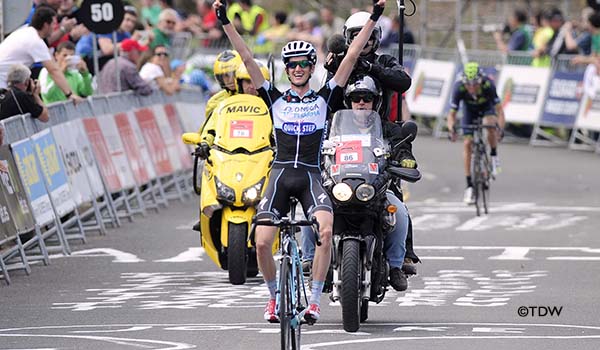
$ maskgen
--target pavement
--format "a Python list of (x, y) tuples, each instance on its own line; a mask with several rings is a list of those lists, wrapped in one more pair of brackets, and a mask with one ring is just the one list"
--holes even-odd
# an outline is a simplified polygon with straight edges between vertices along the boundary
[[(489, 215), (476, 218), (474, 207), (460, 203), (465, 184), (461, 162), (461, 145), (420, 135), (413, 147), (424, 179), (410, 186), (408, 206), (414, 221), (416, 251), (424, 263), (418, 265), (418, 275), (409, 279), (409, 290), (401, 293), (389, 291), (382, 303), (370, 306), (369, 318), (356, 333), (344, 333), (341, 324), (341, 308), (322, 296), (322, 319), (316, 325), (302, 328), (302, 349), (365, 349), (369, 347), (392, 349), (600, 349), (600, 236), (597, 229), (600, 225), (600, 156), (596, 154), (513, 144), (503, 144), (499, 150), (503, 171), (491, 187), (491, 206)], [(54, 255), (49, 266), (33, 265), (30, 277), (18, 271), (12, 272), (13, 283), (6, 287), (0, 280), (0, 349), (279, 349), (279, 327), (262, 321), (262, 311), (269, 292), (260, 278), (251, 279), (242, 287), (228, 284), (227, 273), (214, 266), (200, 247), (198, 233), (190, 230), (197, 214), (196, 198), (184, 202), (174, 202), (166, 209), (109, 231), (107, 236), (90, 235), (87, 244), (72, 243), (73, 254), (68, 257)]]

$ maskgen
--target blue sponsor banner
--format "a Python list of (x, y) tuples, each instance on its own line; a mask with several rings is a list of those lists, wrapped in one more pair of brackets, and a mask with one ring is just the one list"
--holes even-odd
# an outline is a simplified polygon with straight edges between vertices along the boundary
[(571, 127), (574, 125), (579, 110), (582, 94), (583, 76), (583, 72), (565, 72), (557, 71), (553, 73), (548, 89), (547, 97), (544, 105), (540, 122), (541, 125), (547, 125)]
[(47, 197), (47, 193), (41, 173), (38, 169), (35, 152), (32, 143), (30, 139), (25, 139), (11, 145), (13, 155), (21, 176), (22, 182), (32, 202), (43, 197)]
[(40, 163), (41, 170), (45, 177), (49, 193), (59, 189), (63, 186), (67, 185), (68, 180), (64, 166), (56, 143), (51, 132), (47, 129), (32, 137), (32, 142)]

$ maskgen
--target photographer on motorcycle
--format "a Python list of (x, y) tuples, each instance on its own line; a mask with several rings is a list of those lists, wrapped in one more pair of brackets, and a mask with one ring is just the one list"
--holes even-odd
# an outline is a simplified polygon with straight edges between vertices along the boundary
[[(356, 67), (351, 75), (351, 80), (356, 80), (356, 76), (367, 74), (380, 83), (382, 90), (382, 102), (377, 111), (381, 117), (384, 130), (388, 129), (392, 123), (389, 116), (390, 110), (391, 97), (395, 91), (400, 96), (411, 86), (411, 78), (399, 63), (397, 58), (388, 54), (376, 54), (381, 41), (381, 27), (377, 24), (367, 44), (361, 52)], [(327, 43), (329, 52), (325, 66), (329, 73), (328, 79), (334, 74), (341, 60), (344, 56), (348, 46), (367, 21), (370, 13), (364, 11), (353, 14), (346, 20), (343, 31), (343, 36), (338, 34), (329, 39)], [(412, 229), (409, 216), (409, 230), (406, 243), (407, 251), (402, 270), (409, 275), (415, 275), (417, 271), (415, 264), (421, 261), (413, 250)], [(412, 144), (408, 141), (398, 149), (396, 155), (401, 167), (416, 168), (417, 164), (412, 151)], [(311, 245), (314, 246), (314, 239), (304, 244), (306, 235), (303, 235), (303, 251), (309, 253), (304, 256), (303, 267), (306, 271), (310, 267), (311, 253)], [(388, 139), (393, 142), (400, 141), (399, 135), (393, 133), (399, 130), (393, 127)], [(401, 189), (396, 189), (396, 195), (401, 198)]]
[[(377, 21), (383, 12), (386, 0), (379, 0), (374, 6), (373, 14), (350, 46), (335, 75), (318, 92), (311, 89), (308, 82), (314, 72), (316, 63), (316, 50), (312, 44), (304, 41), (291, 41), (282, 48), (282, 58), (291, 85), (290, 89), (282, 93), (265, 80), (253, 58), (253, 54), (226, 15), (226, 3), (216, 0), (212, 5), (232, 45), (240, 54), (260, 95), (268, 106), (273, 120), (276, 138), (276, 156), (265, 194), (257, 209), (257, 216), (259, 220), (273, 217), (278, 218), (288, 210), (288, 202), (291, 195), (298, 198), (308, 218), (314, 216), (319, 224), (319, 232), (322, 244), (316, 250), (312, 273), (313, 279), (309, 304), (304, 317), (310, 324), (320, 319), (320, 299), (326, 275), (331, 258), (333, 214), (331, 201), (321, 184), (320, 154), (326, 125), (331, 113), (342, 108), (343, 90), (359, 55), (371, 35)], [(276, 297), (277, 290), (276, 267), (271, 251), (277, 228), (268, 226), (258, 225), (255, 234), (258, 263), (270, 293), (270, 298), (265, 309), (264, 318), (270, 322), (277, 322)]]

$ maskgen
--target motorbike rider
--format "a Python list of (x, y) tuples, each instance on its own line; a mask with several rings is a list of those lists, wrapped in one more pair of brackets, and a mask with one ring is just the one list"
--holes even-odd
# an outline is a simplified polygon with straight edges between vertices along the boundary
[[(226, 5), (219, 0), (215, 0), (213, 4), (225, 32), (233, 46), (240, 54), (260, 95), (268, 106), (274, 123), (277, 149), (272, 171), (264, 196), (257, 208), (257, 216), (259, 220), (273, 217), (278, 218), (287, 211), (290, 195), (299, 199), (307, 217), (315, 217), (319, 224), (319, 232), (322, 243), (316, 250), (312, 272), (313, 276), (310, 301), (304, 317), (310, 323), (317, 321), (320, 317), (320, 299), (331, 256), (333, 215), (331, 201), (321, 185), (320, 166), (320, 152), (326, 125), (330, 113), (342, 108), (343, 88), (362, 49), (371, 35), (377, 21), (383, 12), (386, 0), (379, 0), (374, 6), (373, 14), (350, 46), (335, 75), (317, 92), (309, 88), (309, 80), (314, 71), (316, 62), (316, 50), (312, 44), (304, 41), (290, 41), (282, 48), (282, 59), (292, 87), (283, 93), (265, 80), (253, 58), (253, 54), (226, 15)], [(270, 322), (277, 322), (276, 303), (277, 282), (276, 277), (276, 268), (271, 249), (278, 228), (258, 225), (255, 234), (258, 263), (270, 293), (270, 298), (265, 309), (264, 318)]]
[(451, 142), (456, 141), (457, 135), (454, 126), (458, 109), (461, 101), (464, 101), (463, 114), (461, 121), (463, 127), (464, 143), (463, 151), (464, 167), (466, 178), (467, 188), (465, 189), (463, 201), (468, 204), (475, 204), (472, 179), (470, 173), (473, 138), (473, 130), (463, 126), (471, 124), (477, 119), (483, 117), (483, 123), (491, 125), (496, 124), (500, 127), (500, 133), (495, 129), (488, 129), (488, 143), (490, 147), (490, 152), (493, 174), (500, 173), (500, 163), (497, 150), (498, 142), (505, 124), (504, 112), (494, 84), (480, 68), (478, 62), (470, 62), (465, 64), (461, 78), (455, 83), (449, 113), (447, 119), (447, 125)]
[[(406, 275), (402, 269), (404, 258), (406, 252), (405, 245), (408, 229), (408, 211), (405, 205), (391, 190), (387, 190), (386, 194), (389, 202), (397, 207), (396, 215), (396, 224), (393, 230), (385, 235), (384, 240), (384, 251), (389, 262), (390, 267), (389, 278), (390, 285), (397, 291), (403, 291), (407, 289), (408, 283)], [(358, 76), (354, 82), (348, 84), (345, 93), (345, 102), (347, 106), (354, 110), (378, 111), (383, 100), (381, 89), (378, 84), (372, 77), (366, 75), (364, 76)], [(367, 133), (374, 123), (368, 118), (355, 118), (354, 122), (363, 133)], [(401, 127), (397, 124), (392, 123), (391, 127), (383, 129), (383, 137), (386, 139), (398, 132)]]
[[(377, 24), (367, 44), (361, 52), (357, 65), (352, 73), (351, 81), (353, 76), (367, 74), (380, 83), (383, 93), (381, 107), (377, 110), (382, 119), (383, 129), (390, 128), (392, 124), (389, 117), (391, 98), (394, 92), (401, 96), (411, 86), (411, 78), (400, 64), (397, 58), (388, 54), (380, 54), (376, 53), (381, 41), (382, 33), (381, 26)], [(368, 20), (370, 13), (361, 11), (353, 14), (346, 20), (343, 30), (343, 36), (328, 41), (329, 51), (325, 67), (329, 73), (329, 78), (336, 71), (340, 60), (345, 55), (345, 49), (352, 41)], [(410, 223), (406, 244), (407, 250), (402, 270), (407, 274), (412, 275), (417, 274), (416, 263), (421, 261), (413, 250), (412, 226)], [(417, 168), (417, 163), (412, 152), (412, 144), (407, 142), (397, 150), (396, 157), (402, 167), (411, 168)], [(303, 234), (303, 251), (309, 252), (304, 256), (303, 267), (306, 271), (310, 268), (311, 251), (310, 240), (304, 245), (305, 237)], [(389, 136), (389, 140), (393, 142), (400, 142), (399, 135), (392, 132)], [(397, 197), (402, 198), (400, 188), (396, 191)], [(343, 42), (336, 42), (336, 40), (343, 40)]]

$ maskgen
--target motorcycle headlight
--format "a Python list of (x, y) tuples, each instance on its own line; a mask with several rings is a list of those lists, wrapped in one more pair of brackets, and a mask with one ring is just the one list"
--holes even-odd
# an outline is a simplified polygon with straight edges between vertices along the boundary
[(333, 195), (336, 200), (343, 202), (348, 201), (352, 197), (352, 193), (353, 193), (351, 188), (348, 184), (344, 183), (338, 183), (333, 187), (332, 192)]
[(372, 185), (368, 184), (362, 184), (357, 187), (356, 192), (356, 196), (358, 200), (365, 202), (370, 200), (374, 197), (375, 193), (375, 189)]
[(254, 185), (249, 187), (244, 190), (242, 196), (242, 200), (245, 204), (250, 205), (254, 204), (260, 199), (260, 195), (265, 182), (265, 177), (263, 177), (259, 182)]
[(235, 190), (228, 186), (223, 183), (215, 176), (215, 182), (217, 190), (217, 199), (231, 204), (235, 202)]

